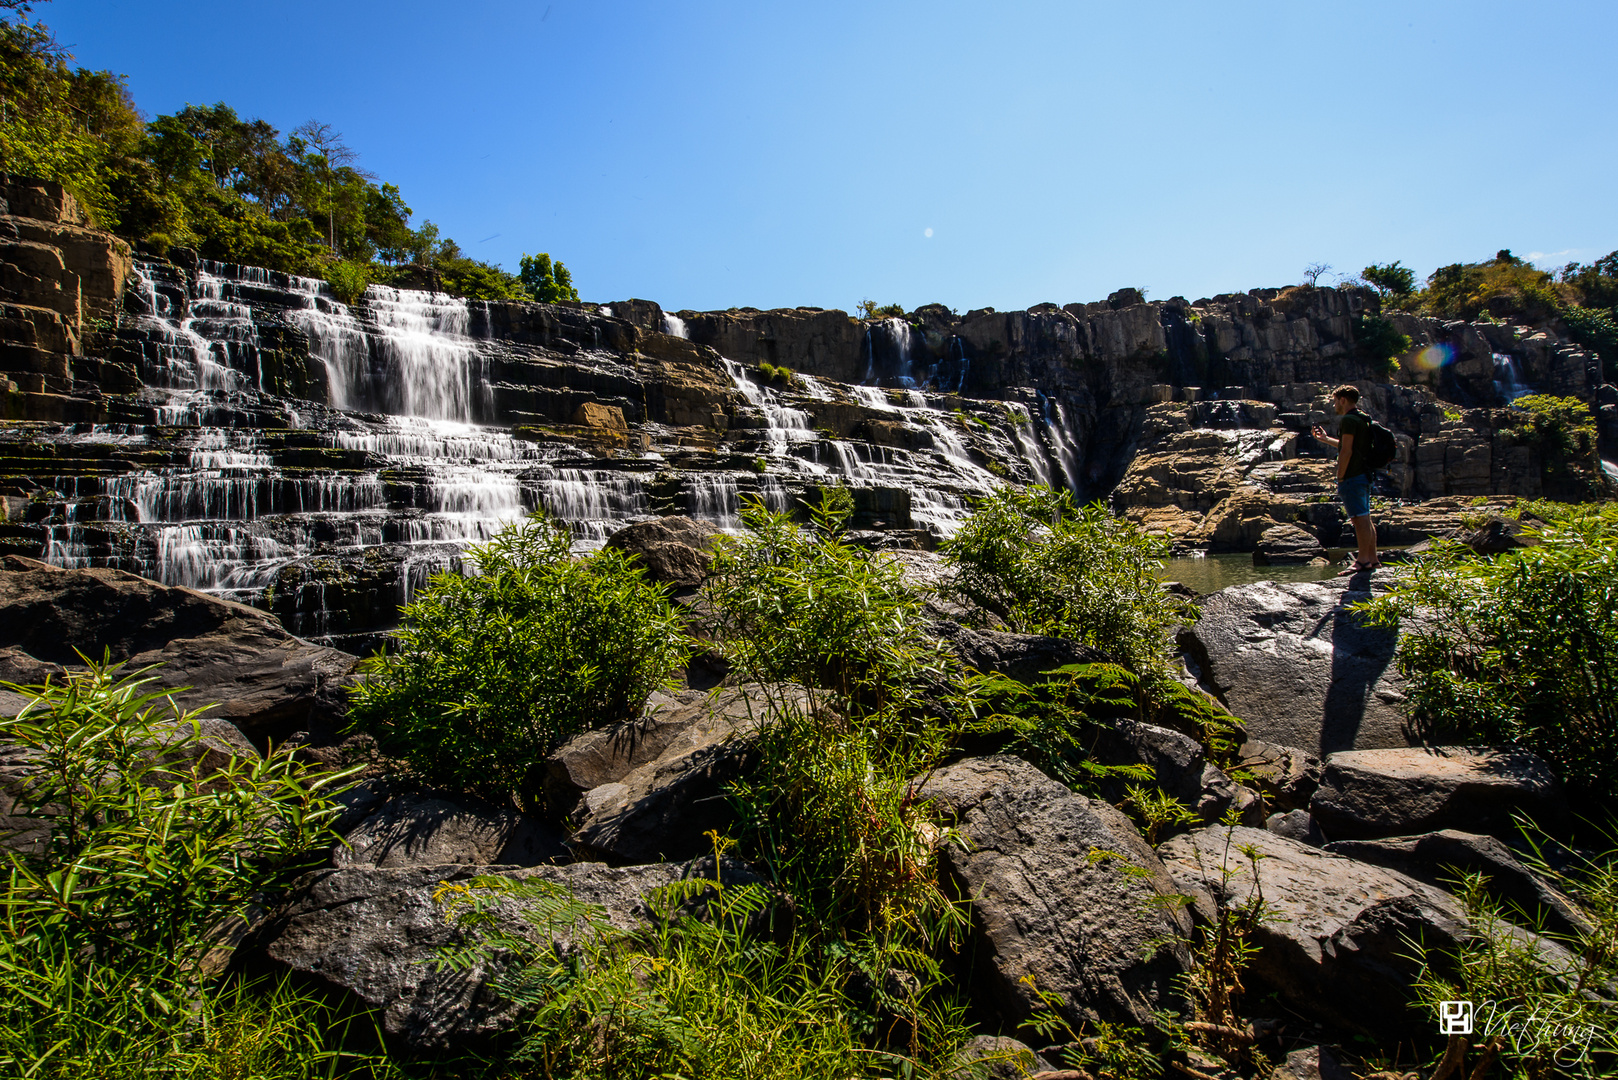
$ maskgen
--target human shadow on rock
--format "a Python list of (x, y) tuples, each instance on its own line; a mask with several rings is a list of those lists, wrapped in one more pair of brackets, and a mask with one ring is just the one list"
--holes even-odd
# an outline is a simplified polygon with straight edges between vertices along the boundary
[(1398, 642), (1398, 629), (1367, 625), (1365, 617), (1349, 609), (1350, 605), (1371, 598), (1370, 571), (1354, 574), (1340, 601), (1317, 626), (1314, 636), (1323, 637), (1319, 632), (1328, 620), (1332, 623), (1329, 635), (1332, 652), (1331, 674), (1321, 715), (1320, 751), (1322, 755), (1354, 748), (1365, 720), (1368, 700), (1394, 656)]

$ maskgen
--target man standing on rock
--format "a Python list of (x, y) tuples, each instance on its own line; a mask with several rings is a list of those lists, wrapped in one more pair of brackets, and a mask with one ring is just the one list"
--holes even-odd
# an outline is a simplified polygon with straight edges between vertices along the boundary
[(1379, 569), (1376, 534), (1370, 515), (1370, 496), (1372, 471), (1368, 464), (1371, 447), (1371, 423), (1369, 418), (1357, 408), (1360, 392), (1354, 385), (1344, 384), (1332, 392), (1335, 413), (1342, 417), (1338, 438), (1331, 438), (1319, 424), (1313, 427), (1313, 437), (1338, 450), (1337, 475), (1338, 492), (1355, 532), (1358, 550), (1355, 560), (1339, 577)]

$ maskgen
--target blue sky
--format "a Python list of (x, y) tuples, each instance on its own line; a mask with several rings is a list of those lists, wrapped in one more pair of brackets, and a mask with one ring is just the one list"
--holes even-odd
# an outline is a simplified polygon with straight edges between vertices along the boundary
[(1442, 263), (1486, 259), (1502, 246), (1553, 265), (1618, 249), (1618, 84), (1611, 78), (1618, 5), (1611, 2), (1257, 3), (802, 3), (746, 2), (307, 0), (56, 0), (35, 10), (85, 66), (125, 72), (137, 103), (151, 116), (218, 100), (286, 130), (311, 117), (336, 126), (371, 171), (400, 186), (408, 204), (475, 255), (514, 270), (522, 252), (547, 251), (566, 262), (586, 299), (652, 298), (670, 309), (941, 302), (958, 309), (1094, 300), (1124, 285), (1190, 298), (1298, 281), (1306, 264), (1324, 262), (1343, 272), (1398, 258), (1423, 276)]

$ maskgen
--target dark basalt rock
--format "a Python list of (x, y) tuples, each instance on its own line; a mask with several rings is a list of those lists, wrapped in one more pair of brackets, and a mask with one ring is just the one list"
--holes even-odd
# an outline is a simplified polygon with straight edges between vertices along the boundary
[[(1280, 992), (1289, 1006), (1301, 1013), (1379, 1040), (1392, 1040), (1416, 1028), (1428, 1029), (1408, 1008), (1410, 982), (1417, 971), (1408, 942), (1418, 938), (1430, 949), (1454, 949), (1467, 937), (1468, 925), (1462, 906), (1446, 893), (1389, 870), (1334, 855), (1261, 829), (1213, 826), (1171, 839), (1157, 849), (1180, 891), (1196, 896), (1198, 919), (1212, 923), (1215, 909), (1241, 904), (1260, 893), (1273, 915), (1260, 921), (1252, 938), (1259, 948), (1250, 973)], [(1245, 849), (1261, 856), (1250, 863)]]
[(1393, 661), (1399, 632), (1367, 625), (1349, 606), (1388, 589), (1392, 570), (1316, 582), (1280, 583), (1261, 582), (1231, 587), (1210, 595), (1202, 605), (1200, 619), (1181, 634), (1181, 643), (1201, 669), (1203, 682), (1245, 725), (1250, 737), (1319, 754), (1340, 750), (1406, 746), (1403, 681)]
[(690, 588), (703, 584), (712, 560), (712, 539), (719, 533), (712, 525), (681, 516), (671, 516), (638, 523), (618, 531), (608, 538), (605, 546), (628, 553), (646, 568), (652, 580), (679, 588)]
[(30, 662), (68, 666), (80, 664), (80, 655), (128, 660), (128, 670), (159, 664), (151, 674), (159, 686), (190, 687), (175, 698), (185, 710), (214, 705), (208, 716), (230, 722), (258, 744), (282, 742), (296, 731), (335, 733), (346, 711), (346, 688), (358, 661), (355, 657), (293, 637), (266, 613), (183, 588), (163, 586), (119, 570), (65, 570), (13, 555), (0, 559), (0, 649), (11, 650), (13, 666)]
[(1458, 873), (1482, 873), (1488, 877), (1489, 892), (1512, 904), (1528, 926), (1542, 925), (1551, 932), (1572, 937), (1587, 935), (1593, 929), (1587, 918), (1561, 893), (1526, 868), (1498, 838), (1453, 830), (1445, 830), (1417, 836), (1378, 840), (1338, 841), (1325, 845), (1328, 852), (1397, 871), (1429, 885), (1446, 886), (1454, 882)]
[[(462, 972), (437, 969), (440, 950), (467, 942), (464, 933), (449, 923), (435, 894), (443, 884), (460, 885), (473, 877), (490, 874), (520, 882), (536, 880), (558, 885), (582, 902), (601, 905), (611, 926), (625, 930), (650, 922), (647, 893), (686, 877), (714, 878), (717, 870), (711, 858), (705, 862), (616, 868), (597, 863), (515, 869), (460, 865), (400, 867), (356, 867), (317, 871), (300, 880), (289, 904), (259, 925), (238, 952), (237, 964), (246, 971), (288, 972), (328, 988), (377, 1013), (383, 1033), (397, 1047), (415, 1054), (484, 1049), (513, 1031), (517, 1013), (511, 1001), (495, 994), (489, 983), (503, 968), (501, 961)], [(522, 915), (526, 902), (508, 899), (497, 903), (493, 912), (502, 929), (539, 941), (541, 932)], [(759, 881), (744, 865), (727, 859), (720, 875), (727, 885)], [(559, 933), (549, 944), (566, 954), (578, 945), (568, 933)]]
[(1254, 566), (1289, 565), (1306, 563), (1326, 557), (1325, 549), (1315, 535), (1304, 529), (1294, 525), (1283, 524), (1269, 528), (1262, 533), (1253, 554)]
[(333, 849), (332, 864), (339, 869), (360, 866), (391, 868), (453, 864), (532, 866), (571, 860), (561, 829), (533, 818), (463, 797), (436, 796), (430, 793), (410, 793), (385, 799), (358, 823), (344, 830), (343, 842)]
[(789, 685), (769, 692), (750, 684), (712, 694), (687, 690), (671, 697), (655, 695), (645, 719), (577, 736), (547, 759), (547, 801), (574, 826), (567, 842), (582, 856), (620, 865), (692, 857), (711, 846), (704, 832), (728, 828), (734, 816), (724, 796), (727, 784), (740, 777), (751, 760), (752, 742), (777, 705), (803, 709), (807, 700), (803, 690)]
[(965, 845), (949, 844), (940, 851), (941, 871), (970, 906), (978, 943), (971, 990), (977, 1006), (1012, 1030), (1045, 1006), (1024, 978), (1031, 975), (1039, 991), (1062, 996), (1061, 1014), (1073, 1025), (1103, 1020), (1154, 1028), (1153, 1010), (1178, 1004), (1177, 980), (1191, 965), (1186, 940), (1191, 927), (1184, 910), (1160, 902), (1177, 891), (1169, 875), (1126, 817), (1108, 804), (1076, 795), (1017, 757), (999, 756), (965, 760), (932, 773), (918, 793), (956, 823)]
[(1048, 672), (1069, 664), (1107, 662), (1112, 658), (1100, 650), (1064, 639), (994, 630), (968, 628), (955, 623), (936, 624), (933, 631), (944, 639), (964, 664), (979, 671), (997, 673), (1029, 684), (1045, 681)]
[(1516, 835), (1512, 817), (1519, 812), (1547, 827), (1560, 823), (1567, 815), (1567, 807), (1562, 787), (1546, 763), (1526, 750), (1454, 747), (1355, 751), (1332, 754), (1324, 762), (1320, 786), (1310, 801), (1310, 810), (1329, 836), (1343, 840), (1408, 835), (1456, 827), (1505, 837)]

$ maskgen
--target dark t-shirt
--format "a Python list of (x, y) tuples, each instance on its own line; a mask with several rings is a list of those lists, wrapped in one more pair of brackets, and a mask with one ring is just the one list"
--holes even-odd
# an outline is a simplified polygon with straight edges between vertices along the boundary
[(1342, 416), (1339, 431), (1339, 439), (1345, 436), (1352, 436), (1349, 463), (1343, 478), (1348, 479), (1371, 471), (1366, 464), (1370, 450), (1371, 436), (1371, 422), (1367, 415), (1355, 409)]

